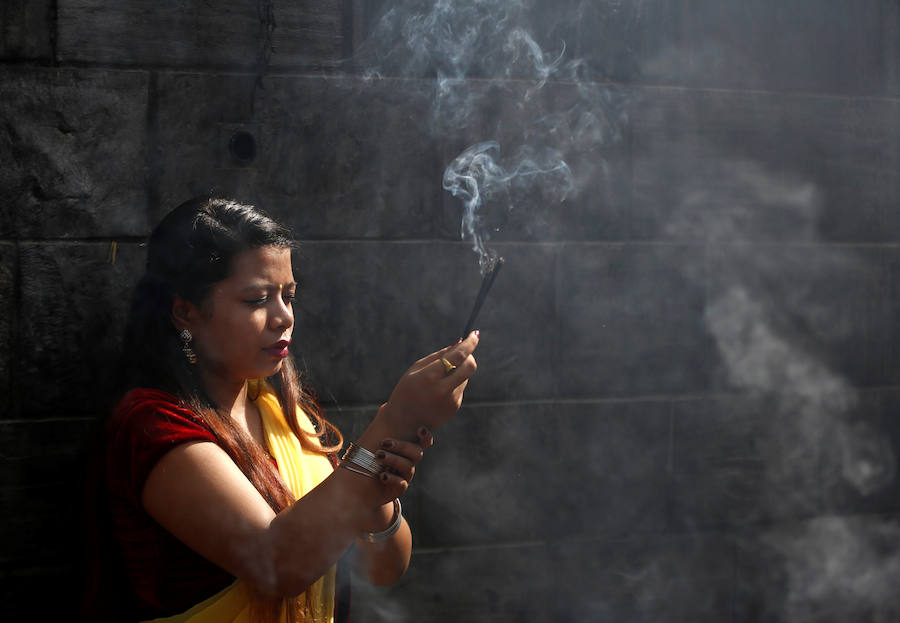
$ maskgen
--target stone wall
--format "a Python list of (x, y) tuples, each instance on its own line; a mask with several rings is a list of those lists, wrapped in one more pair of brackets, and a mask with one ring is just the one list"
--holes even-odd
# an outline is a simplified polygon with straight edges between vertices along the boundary
[[(142, 269), (144, 237), (167, 209), (192, 196), (212, 191), (259, 204), (290, 225), (303, 243), (294, 263), (303, 279), (297, 308), (297, 358), (334, 419), (352, 440), (413, 358), (457, 338), (481, 278), (470, 242), (459, 240), (461, 201), (442, 189), (444, 168), (469, 145), (494, 139), (508, 171), (516, 154), (565, 159), (570, 177), (562, 181), (548, 168), (496, 190), (484, 204), (490, 246), (507, 260), (477, 324), (484, 335), (466, 406), (438, 437), (403, 506), (417, 540), (412, 568), (395, 588), (355, 590), (358, 621), (889, 621), (900, 616), (895, 580), (900, 563), (900, 485), (896, 477), (900, 398), (898, 276), (900, 250), (900, 8), (895, 0), (647, 0), (588, 2), (375, 3), (343, 0), (182, 3), (6, 2), (0, 12), (0, 493), (1, 500), (0, 617), (16, 618), (35, 607), (71, 614), (77, 588), (82, 467), (104, 407), (130, 292)], [(256, 141), (252, 158), (229, 147), (240, 132)], [(567, 183), (564, 201), (550, 186)]]

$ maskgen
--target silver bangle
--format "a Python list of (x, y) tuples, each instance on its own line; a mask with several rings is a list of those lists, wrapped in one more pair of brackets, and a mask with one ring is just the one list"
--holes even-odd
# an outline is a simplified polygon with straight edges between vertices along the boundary
[(370, 451), (354, 444), (350, 443), (341, 460), (340, 466), (353, 472), (375, 479), (386, 470), (386, 466), (377, 461), (374, 454)]
[(363, 532), (359, 537), (364, 541), (368, 543), (377, 543), (387, 540), (397, 532), (402, 522), (402, 508), (399, 499), (395, 498), (393, 502), (394, 506), (394, 513), (392, 522), (385, 530), (378, 532)]

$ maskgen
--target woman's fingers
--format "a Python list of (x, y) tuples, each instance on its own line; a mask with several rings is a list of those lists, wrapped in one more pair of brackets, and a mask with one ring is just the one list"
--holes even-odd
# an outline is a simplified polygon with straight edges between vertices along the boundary
[(413, 364), (412, 369), (417, 370), (421, 369), (438, 360), (443, 356), (444, 356), (464, 340), (459, 339), (456, 343), (444, 347), (439, 350), (429, 354), (421, 358)]
[(399, 486), (393, 478), (385, 478), (385, 474), (396, 477), (404, 482), (407, 487), (415, 474), (415, 467), (423, 457), (425, 449), (430, 448), (434, 442), (433, 435), (427, 427), (422, 426), (417, 430), (418, 444), (394, 439), (387, 439), (382, 442), (381, 447), (375, 454), (376, 460), (388, 469), (380, 475), (383, 483)]
[(391, 453), (407, 460), (414, 464), (418, 463), (423, 456), (423, 447), (418, 443), (408, 442), (391, 438), (383, 440), (381, 447)]
[(477, 368), (477, 364), (473, 355), (469, 354), (465, 358), (460, 360), (457, 357), (458, 363), (448, 357), (446, 358), (452, 367), (445, 365), (442, 360), (432, 364), (435, 368), (435, 374), (444, 378), (439, 379), (443, 384), (452, 389), (466, 382), (475, 372)]
[[(413, 369), (422, 369), (445, 357), (457, 366), (455, 359), (461, 361), (470, 354), (477, 348), (478, 340), (480, 335), (479, 331), (473, 331), (464, 339), (460, 339), (455, 343), (445, 347), (422, 358), (413, 365)], [(455, 352), (465, 352), (464, 356), (457, 356)]]
[(417, 435), (419, 442), (419, 444), (423, 450), (429, 449), (434, 443), (434, 438), (432, 433), (426, 426), (421, 426), (417, 431)]
[(390, 472), (401, 477), (408, 482), (414, 477), (416, 464), (420, 461), (423, 455), (423, 448), (420, 444), (391, 439), (382, 441), (382, 448), (374, 453), (378, 462), (387, 467)]
[(480, 332), (476, 330), (470, 333), (467, 337), (450, 348), (445, 356), (450, 359), (452, 364), (458, 365), (473, 354), (476, 349), (480, 340)]
[(449, 378), (447, 384), (451, 387), (455, 387), (470, 377), (477, 368), (476, 361), (472, 353), (477, 348), (480, 335), (478, 331), (473, 331), (468, 338), (451, 348), (435, 361), (430, 364), (434, 375)]
[(388, 501), (402, 496), (408, 488), (410, 482), (400, 476), (389, 472), (382, 472), (379, 476), (379, 481), (384, 485), (384, 499)]

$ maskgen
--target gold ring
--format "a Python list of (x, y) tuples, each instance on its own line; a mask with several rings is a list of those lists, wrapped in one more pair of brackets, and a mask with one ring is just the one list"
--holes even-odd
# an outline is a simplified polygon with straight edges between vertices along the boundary
[(442, 357), (440, 361), (444, 365), (445, 371), (445, 375), (448, 376), (452, 374), (456, 370), (456, 366), (451, 363), (448, 359)]

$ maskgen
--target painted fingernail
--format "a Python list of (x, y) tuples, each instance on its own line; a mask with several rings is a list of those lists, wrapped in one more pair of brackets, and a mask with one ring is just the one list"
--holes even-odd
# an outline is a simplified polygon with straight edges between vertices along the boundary
[(394, 447), (394, 443), (392, 439), (387, 439), (382, 442), (382, 447), (387, 448), (385, 449), (390, 449)]
[(475, 330), (474, 333), (477, 338), (480, 338), (480, 330)]
[(379, 459), (385, 459), (386, 457), (386, 453), (383, 451), (379, 450), (376, 454), (376, 457)]

